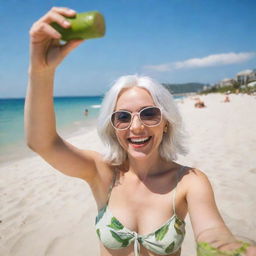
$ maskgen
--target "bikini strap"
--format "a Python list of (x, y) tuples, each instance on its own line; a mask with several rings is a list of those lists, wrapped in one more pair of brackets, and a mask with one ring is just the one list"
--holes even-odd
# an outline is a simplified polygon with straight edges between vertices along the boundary
[(108, 204), (112, 190), (115, 185), (117, 176), (117, 171), (118, 170), (114, 169), (114, 172), (111, 185), (109, 186), (108, 195), (107, 204)]
[(178, 183), (182, 172), (185, 167), (186, 166), (182, 166), (176, 173), (176, 183), (173, 193), (172, 199), (173, 211), (174, 215), (176, 215), (175, 206), (176, 192)]

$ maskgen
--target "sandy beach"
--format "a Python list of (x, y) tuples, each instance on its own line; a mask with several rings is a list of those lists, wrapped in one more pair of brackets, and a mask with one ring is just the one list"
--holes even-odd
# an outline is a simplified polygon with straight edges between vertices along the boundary
[[(66, 176), (51, 167), (39, 157), (35, 155), (34, 156), (10, 163), (2, 163), (0, 169), (0, 256), (7, 256), (95, 256), (99, 255), (98, 241), (94, 227), (94, 223), (97, 210), (91, 193), (88, 186), (83, 180)], [(189, 154), (185, 156), (179, 156), (177, 162), (189, 166), (196, 167), (207, 174), (213, 186), (218, 207), (225, 221), (234, 233), (256, 240), (256, 221), (255, 217), (256, 207), (256, 133), (256, 97), (247, 95), (230, 95), (231, 102), (223, 103), (224, 96), (219, 94), (213, 94), (201, 97), (207, 107), (200, 109), (194, 107), (194, 97), (188, 97), (178, 103), (188, 135)], [(69, 141), (80, 148), (102, 151), (102, 145), (94, 128), (89, 133), (70, 138)], [(195, 256), (195, 244), (189, 218), (187, 216), (187, 234), (182, 249), (182, 256)]]

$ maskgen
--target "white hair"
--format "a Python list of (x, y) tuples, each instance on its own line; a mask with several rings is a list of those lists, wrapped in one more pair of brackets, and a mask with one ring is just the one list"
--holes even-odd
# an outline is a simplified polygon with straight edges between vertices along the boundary
[(182, 123), (182, 119), (172, 95), (164, 86), (151, 78), (146, 76), (129, 75), (120, 77), (106, 94), (103, 100), (98, 120), (98, 133), (105, 147), (104, 155), (104, 159), (114, 165), (121, 165), (127, 158), (127, 153), (121, 146), (118, 141), (113, 127), (110, 120), (111, 114), (114, 112), (117, 100), (120, 93), (123, 89), (134, 87), (140, 87), (146, 89), (151, 95), (155, 105), (161, 108), (163, 116), (168, 121), (168, 129), (166, 133), (164, 133), (162, 141), (159, 147), (160, 156), (167, 161), (172, 161), (177, 159), (177, 153), (185, 155), (187, 151), (183, 145), (185, 136)]

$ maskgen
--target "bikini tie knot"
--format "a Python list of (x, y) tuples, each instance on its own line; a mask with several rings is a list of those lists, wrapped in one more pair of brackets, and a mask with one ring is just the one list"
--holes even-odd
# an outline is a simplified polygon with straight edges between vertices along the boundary
[(136, 256), (140, 256), (140, 246), (138, 234), (135, 232), (133, 232), (134, 238), (134, 255)]

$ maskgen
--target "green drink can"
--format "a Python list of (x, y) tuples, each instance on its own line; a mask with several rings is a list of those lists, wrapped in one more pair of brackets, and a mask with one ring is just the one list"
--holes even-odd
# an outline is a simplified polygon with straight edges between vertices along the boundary
[(89, 12), (85, 12), (76, 14), (74, 17), (66, 17), (66, 20), (70, 22), (71, 26), (68, 28), (64, 28), (55, 22), (51, 24), (61, 35), (61, 40), (66, 41), (67, 41), (75, 39), (86, 39), (99, 38), (104, 36), (105, 34), (105, 22), (104, 17), (100, 12), (96, 11), (91, 11)]
[(247, 249), (250, 245), (249, 243), (241, 241), (237, 241), (229, 244), (224, 244), (223, 247), (226, 246), (226, 247), (229, 246), (232, 248), (226, 249), (228, 248), (224, 249), (214, 247), (208, 243), (206, 242), (198, 242), (197, 245), (197, 256), (242, 256), (246, 254)]

